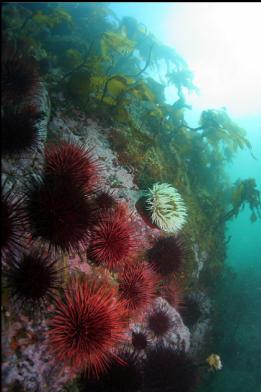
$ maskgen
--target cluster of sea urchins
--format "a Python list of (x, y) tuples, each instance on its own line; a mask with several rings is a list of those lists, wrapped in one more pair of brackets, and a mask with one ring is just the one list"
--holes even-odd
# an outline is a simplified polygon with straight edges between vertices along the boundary
[[(97, 264), (117, 273), (117, 289), (99, 281), (95, 282), (79, 276), (70, 279), (61, 296), (57, 296), (60, 283), (57, 265), (50, 257), (39, 253), (23, 254), (20, 260), (14, 259), (5, 273), (6, 285), (9, 289), (14, 302), (34, 308), (42, 308), (45, 303), (54, 302), (53, 313), (49, 322), (49, 346), (55, 357), (76, 372), (85, 372), (85, 382), (81, 382), (81, 389), (91, 385), (94, 390), (118, 391), (129, 378), (127, 391), (138, 391), (141, 387), (146, 389), (151, 382), (146, 379), (150, 355), (143, 357), (144, 379), (140, 361), (135, 353), (141, 350), (148, 350), (147, 336), (133, 333), (132, 340), (134, 350), (131, 355), (121, 352), (117, 355), (116, 348), (126, 341), (127, 319), (141, 313), (147, 309), (156, 295), (159, 278), (158, 272), (164, 276), (181, 268), (183, 255), (181, 242), (173, 237), (158, 239), (148, 254), (148, 262), (132, 260), (138, 244), (126, 204), (117, 204), (111, 193), (101, 191), (96, 185), (98, 167), (89, 150), (77, 144), (64, 142), (59, 145), (48, 146), (45, 155), (44, 171), (39, 175), (32, 177), (26, 186), (26, 208), (32, 239), (41, 240), (51, 249), (67, 252), (88, 249), (88, 257)], [(164, 309), (154, 309), (147, 318), (147, 327), (157, 337), (165, 336), (173, 327), (173, 319)], [(155, 385), (164, 385), (165, 380), (159, 379)]]
[[(100, 166), (89, 148), (71, 141), (64, 141), (58, 144), (47, 145), (45, 150), (43, 172), (31, 177), (26, 186), (25, 198), (21, 199), (11, 196), (11, 192), (2, 192), (2, 230), (1, 243), (3, 254), (14, 254), (4, 271), (4, 281), (12, 300), (18, 307), (29, 311), (42, 310), (46, 304), (53, 303), (52, 315), (48, 321), (50, 350), (58, 361), (62, 361), (76, 372), (83, 372), (78, 384), (80, 391), (90, 390), (103, 392), (168, 391), (190, 392), (195, 384), (195, 368), (185, 355), (164, 347), (149, 347), (150, 338), (144, 331), (132, 331), (133, 350), (118, 349), (125, 342), (129, 319), (146, 311), (156, 296), (160, 274), (164, 278), (171, 273), (180, 271), (185, 253), (182, 241), (175, 237), (159, 238), (147, 254), (147, 261), (133, 261), (138, 243), (131, 220), (131, 215), (124, 203), (117, 203), (111, 191), (104, 191), (98, 184)], [(24, 97), (36, 95), (41, 84), (35, 65), (18, 56), (5, 57), (2, 63), (3, 67), (2, 90), (4, 105), (2, 123), (4, 132), (2, 151), (10, 157), (36, 148), (39, 139), (38, 122), (41, 117), (34, 106), (19, 107)], [(181, 229), (186, 219), (186, 208), (178, 192), (168, 184), (156, 184), (146, 194), (146, 209), (153, 223), (165, 231), (174, 233)], [(89, 260), (118, 275), (110, 274), (116, 282), (117, 288), (101, 280), (95, 281), (80, 275), (71, 277), (63, 289), (57, 259), (52, 256), (50, 250), (69, 253), (87, 250)], [(164, 307), (154, 307), (147, 313), (146, 328), (157, 338), (164, 337), (174, 327), (172, 317)], [(20, 242), (24, 225), (29, 226), (31, 238), (48, 246), (49, 250), (15, 252), (21, 248)], [(179, 302), (178, 294), (166, 291), (165, 295)], [(147, 355), (139, 357), (137, 353), (146, 349)]]
[(136, 354), (125, 349), (118, 351), (118, 357), (121, 361), (113, 359), (110, 364), (107, 371), (98, 379), (89, 376), (85, 373), (81, 374), (77, 381), (78, 390), (81, 392), (93, 391), (94, 392), (138, 392), (142, 391), (147, 392), (191, 392), (195, 391), (198, 384), (197, 368), (192, 360), (185, 353), (177, 351), (172, 348), (161, 345), (157, 345), (147, 351), (147, 356), (141, 359)]

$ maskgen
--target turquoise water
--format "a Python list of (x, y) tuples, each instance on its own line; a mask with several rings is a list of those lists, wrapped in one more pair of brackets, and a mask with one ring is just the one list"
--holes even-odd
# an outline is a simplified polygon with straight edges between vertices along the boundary
[[(241, 212), (237, 219), (229, 223), (228, 228), (228, 235), (232, 236), (228, 250), (227, 263), (240, 272), (252, 268), (257, 271), (260, 270), (261, 264), (261, 245), (260, 241), (261, 229), (261, 224), (260, 219), (252, 225), (249, 221), (250, 212), (248, 206)], [(261, 186), (261, 145), (260, 141), (261, 133), (261, 115), (251, 117), (239, 119), (240, 124), (248, 130), (248, 136), (253, 148), (254, 154), (257, 160), (255, 160), (245, 151), (239, 152), (232, 165), (228, 167), (229, 174), (232, 180), (239, 178), (255, 177), (259, 190)]]

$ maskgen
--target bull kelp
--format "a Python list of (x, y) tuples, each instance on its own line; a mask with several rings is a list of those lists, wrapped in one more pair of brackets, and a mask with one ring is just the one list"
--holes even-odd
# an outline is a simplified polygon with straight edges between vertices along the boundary
[[(250, 221), (255, 222), (261, 218), (260, 194), (254, 178), (245, 178), (232, 183), (226, 171), (227, 163), (232, 162), (238, 152), (245, 149), (255, 159), (246, 131), (236, 123), (225, 108), (206, 108), (199, 117), (197, 127), (190, 127), (185, 114), (192, 108), (186, 100), (186, 92), (198, 93), (193, 74), (185, 60), (172, 48), (159, 41), (142, 22), (127, 16), (120, 19), (107, 3), (6, 3), (2, 7), (2, 138), (2, 256), (3, 390), (8, 391), (165, 391), (196, 391), (204, 384), (211, 384), (222, 368), (222, 345), (217, 344), (217, 322), (220, 304), (233, 277), (225, 263), (227, 247), (226, 226), (247, 204), (251, 211)], [(165, 87), (172, 87), (176, 94), (175, 102), (169, 103), (165, 96)]]

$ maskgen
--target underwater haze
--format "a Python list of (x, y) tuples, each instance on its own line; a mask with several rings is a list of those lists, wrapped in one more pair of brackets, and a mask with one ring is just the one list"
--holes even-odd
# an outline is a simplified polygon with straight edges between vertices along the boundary
[[(216, 100), (218, 106), (224, 106), (230, 109), (237, 123), (247, 131), (247, 137), (252, 145), (255, 159), (246, 151), (240, 151), (226, 169), (231, 181), (251, 177), (256, 180), (257, 188), (261, 187), (261, 57), (257, 50), (261, 29), (257, 19), (261, 16), (261, 5), (257, 3), (193, 3), (153, 3), (149, 5), (145, 3), (112, 3), (112, 8), (122, 16), (129, 15), (139, 19), (150, 27), (151, 31), (165, 43), (172, 43), (186, 59), (191, 69), (200, 69), (200, 76), (194, 70), (194, 81), (198, 80), (201, 98), (194, 97), (192, 112), (186, 117), (194, 126), (202, 105), (211, 107)], [(228, 319), (223, 316), (218, 321), (221, 325), (217, 327), (223, 330), (224, 337), (218, 342), (226, 353), (223, 357), (224, 363), (223, 374), (215, 376), (214, 380), (208, 381), (202, 391), (221, 391), (228, 392), (237, 391), (252, 392), (261, 390), (261, 381), (259, 365), (261, 358), (261, 233), (261, 221), (251, 222), (249, 218), (251, 214), (250, 208), (246, 205), (239, 215), (227, 224), (226, 236), (229, 240), (225, 262), (236, 275), (234, 285), (229, 289), (225, 282), (220, 282), (220, 290), (228, 290), (219, 304), (220, 312), (227, 315)], [(237, 321), (230, 314), (242, 313)], [(229, 349), (230, 339), (237, 344)], [(229, 298), (228, 304), (225, 296)]]
[(261, 392), (261, 55), (259, 50), (261, 33), (261, 3), (183, 2), (45, 2), (29, 3), (18, 2), (2, 4), (2, 135), (1, 210), (2, 325), (2, 391), (58, 392)]

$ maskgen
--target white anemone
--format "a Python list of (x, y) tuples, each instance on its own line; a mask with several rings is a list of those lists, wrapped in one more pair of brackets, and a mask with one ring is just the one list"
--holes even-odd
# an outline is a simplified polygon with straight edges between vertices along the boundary
[(166, 183), (155, 183), (153, 187), (146, 192), (145, 196), (147, 197), (146, 204), (147, 209), (151, 215), (152, 222), (162, 229), (164, 231), (171, 233), (175, 233), (179, 231), (183, 226), (186, 221), (187, 214), (187, 210), (185, 205), (180, 195), (176, 189), (170, 185)]

